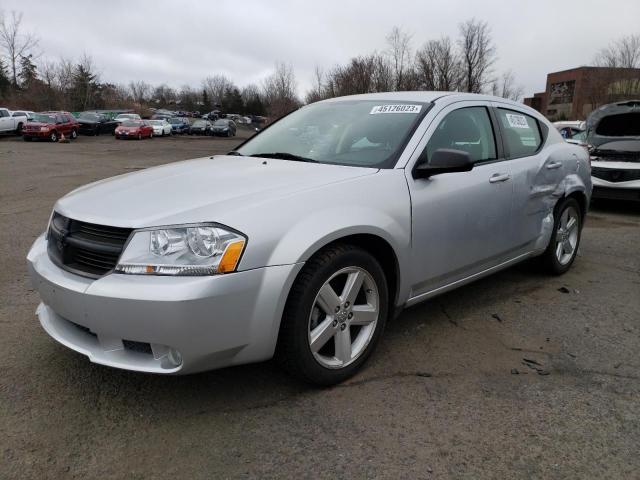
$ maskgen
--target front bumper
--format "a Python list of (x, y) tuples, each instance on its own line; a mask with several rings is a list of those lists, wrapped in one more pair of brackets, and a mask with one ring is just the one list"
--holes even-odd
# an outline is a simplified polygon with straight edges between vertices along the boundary
[(640, 201), (640, 164), (636, 162), (592, 161), (592, 170), (593, 198), (633, 201)]
[(35, 138), (47, 138), (51, 135), (51, 130), (43, 131), (25, 131), (27, 130), (23, 131), (23, 136), (25, 136)]
[[(289, 289), (302, 264), (267, 267), (225, 275), (201, 277), (180, 277), (110, 274), (95, 280), (64, 271), (51, 262), (46, 252), (46, 241), (43, 235), (36, 240), (27, 258), (29, 271), (34, 287), (40, 294), (42, 301), (36, 312), (44, 329), (58, 342), (88, 357), (92, 362), (118, 368), (154, 373), (183, 374), (270, 359), (275, 350), (280, 320)], [(177, 365), (169, 349), (179, 352), (182, 362)]]

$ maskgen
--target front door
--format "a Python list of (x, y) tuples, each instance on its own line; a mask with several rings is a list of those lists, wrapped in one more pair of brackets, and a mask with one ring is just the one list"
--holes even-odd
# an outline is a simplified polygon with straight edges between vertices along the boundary
[(511, 172), (508, 163), (502, 160), (487, 105), (477, 102), (466, 102), (445, 108), (432, 123), (437, 126), (427, 131), (427, 141), (420, 154), (420, 158), (428, 161), (433, 151), (443, 148), (467, 151), (474, 162), (474, 168), (468, 172), (447, 173), (433, 176), (427, 179), (414, 179), (410, 169), (406, 169), (412, 202), (412, 243), (413, 287), (412, 296), (417, 296), (466, 277), (503, 261), (513, 247), (510, 237), (510, 214), (512, 194)]

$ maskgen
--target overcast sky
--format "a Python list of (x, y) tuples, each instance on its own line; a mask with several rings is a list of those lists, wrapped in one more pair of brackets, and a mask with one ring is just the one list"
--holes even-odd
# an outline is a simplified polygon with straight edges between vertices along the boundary
[(0, 7), (7, 13), (13, 10), (24, 12), (24, 27), (41, 37), (42, 58), (78, 57), (85, 52), (93, 57), (104, 81), (125, 83), (131, 80), (144, 80), (153, 84), (167, 83), (175, 87), (187, 84), (197, 87), (205, 76), (224, 73), (240, 86), (261, 81), (272, 69), (276, 61), (293, 64), (301, 96), (311, 86), (315, 65), (327, 69), (356, 55), (385, 50), (385, 36), (395, 24), (413, 35), (414, 50), (428, 40), (445, 35), (456, 36), (460, 21), (473, 17), (489, 21), (497, 50), (496, 72), (512, 69), (527, 95), (545, 88), (546, 73), (588, 64), (599, 49), (620, 36), (640, 32), (640, 0), (621, 0), (565, 2), (547, 0), (525, 1), (463, 0), (427, 1), (395, 0), (382, 2), (341, 0), (289, 1), (220, 0), (212, 1), (183, 0), (123, 1), (46, 1), (2, 0)]

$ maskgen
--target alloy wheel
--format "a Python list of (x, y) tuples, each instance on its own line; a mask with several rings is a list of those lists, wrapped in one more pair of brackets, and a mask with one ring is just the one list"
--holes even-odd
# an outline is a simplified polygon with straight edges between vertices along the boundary
[(579, 235), (579, 212), (572, 206), (568, 206), (561, 214), (555, 238), (556, 243), (555, 252), (558, 262), (562, 265), (567, 265), (573, 257), (578, 243)]
[(316, 296), (311, 311), (308, 324), (308, 338), (310, 349), (317, 362), (326, 368), (337, 369), (345, 367), (354, 361), (365, 351), (375, 332), (379, 316), (378, 287), (371, 274), (359, 267), (345, 267), (333, 274), (323, 285)]

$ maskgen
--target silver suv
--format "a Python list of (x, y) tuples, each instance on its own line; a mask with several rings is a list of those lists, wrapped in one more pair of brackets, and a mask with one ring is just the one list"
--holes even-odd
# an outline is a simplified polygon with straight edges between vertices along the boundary
[(37, 239), (28, 256), (29, 272), (43, 300), (37, 311), (42, 326), (54, 339), (103, 365), (146, 372), (181, 374), (276, 358), (291, 372), (304, 380), (323, 385), (338, 383), (356, 372), (365, 362), (380, 340), (386, 321), (402, 309), (537, 255), (551, 273), (564, 274), (574, 261), (592, 189), (587, 150), (564, 142), (557, 130), (540, 114), (518, 103), (488, 96), (434, 92), (398, 92), (338, 98), (308, 105), (278, 121), (229, 154), (175, 163), (92, 183), (70, 193), (56, 202), (46, 234)]

